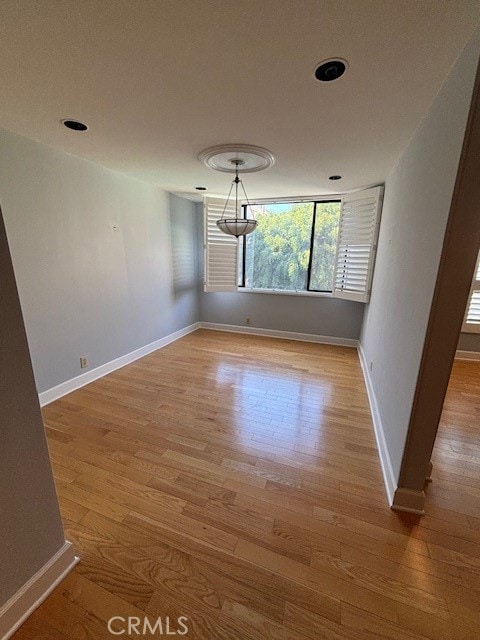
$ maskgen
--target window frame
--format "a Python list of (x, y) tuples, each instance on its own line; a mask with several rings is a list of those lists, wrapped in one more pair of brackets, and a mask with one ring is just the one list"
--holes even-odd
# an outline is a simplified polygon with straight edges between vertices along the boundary
[[(221, 212), (225, 213), (227, 207), (233, 216), (242, 214), (222, 196), (204, 196), (204, 261), (204, 292), (228, 292), (273, 293), (280, 295), (320, 296), (357, 302), (365, 304), (370, 301), (378, 240), (383, 206), (384, 184), (377, 185), (341, 194), (325, 194), (318, 196), (258, 199), (254, 203), (309, 202), (341, 202), (341, 212), (334, 275), (334, 287), (332, 292), (318, 293), (314, 290), (270, 290), (246, 288), (241, 281), (243, 262), (240, 254), (244, 238), (237, 239), (232, 236), (225, 236), (219, 232), (217, 223)], [(248, 204), (246, 197), (244, 202), (239, 204)]]
[[(299, 290), (271, 289), (263, 289), (246, 286), (246, 266), (247, 250), (245, 238), (242, 239), (241, 261), (242, 259), (240, 284), (239, 282), (238, 286), (239, 291), (247, 293), (262, 293), (282, 295), (312, 296), (315, 297), (334, 297), (334, 282), (331, 290), (322, 290), (310, 289), (312, 263), (317, 209), (317, 204), (322, 203), (336, 203), (340, 204), (339, 234), (343, 203), (343, 195), (337, 195), (281, 198), (273, 198), (257, 199), (248, 203), (242, 199), (241, 204), (241, 209), (243, 213), (243, 217), (247, 218), (247, 206), (263, 205), (270, 204), (293, 204), (312, 203), (314, 206), (313, 211), (311, 231), (309, 261), (307, 271), (307, 288)], [(337, 235), (336, 251), (334, 263), (334, 275), (338, 251), (338, 237)]]
[(480, 324), (473, 324), (467, 322), (467, 318), (471, 303), (474, 291), (480, 290), (480, 251), (476, 262), (470, 289), (468, 299), (461, 331), (464, 333), (475, 334), (480, 334)]

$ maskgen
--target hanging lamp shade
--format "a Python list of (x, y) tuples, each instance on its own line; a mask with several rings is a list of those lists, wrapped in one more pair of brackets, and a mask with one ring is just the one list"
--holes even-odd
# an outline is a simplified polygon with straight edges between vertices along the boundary
[(253, 219), (237, 218), (221, 218), (216, 223), (219, 229), (226, 234), (236, 236), (234, 237), (244, 236), (254, 231), (257, 225), (257, 220)]

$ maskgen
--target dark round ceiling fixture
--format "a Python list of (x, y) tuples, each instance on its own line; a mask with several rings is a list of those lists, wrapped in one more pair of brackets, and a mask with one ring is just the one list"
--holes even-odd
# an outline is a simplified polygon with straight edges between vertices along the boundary
[(328, 82), (336, 80), (344, 74), (347, 68), (347, 63), (345, 60), (332, 58), (321, 63), (316, 67), (315, 74), (316, 79), (322, 82)]
[(202, 186), (199, 186), (195, 187), (196, 190), (201, 191), (206, 191), (207, 189), (207, 188)]
[(329, 177), (329, 180), (335, 181), (338, 180), (339, 180), (343, 177), (339, 175), (333, 175)]
[(88, 130), (88, 126), (85, 124), (79, 121), (70, 119), (63, 119), (62, 122), (64, 126), (72, 130), (82, 132)]

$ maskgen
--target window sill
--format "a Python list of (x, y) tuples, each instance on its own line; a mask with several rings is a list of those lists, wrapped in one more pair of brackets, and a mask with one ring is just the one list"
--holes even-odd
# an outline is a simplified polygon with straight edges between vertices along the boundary
[(465, 323), (462, 327), (461, 331), (462, 333), (475, 334), (480, 334), (480, 325), (466, 324)]
[(331, 292), (300, 291), (277, 290), (263, 289), (255, 289), (244, 287), (239, 287), (238, 290), (240, 292), (258, 294), (280, 295), (295, 296), (318, 297), (330, 298), (334, 298), (333, 293)]

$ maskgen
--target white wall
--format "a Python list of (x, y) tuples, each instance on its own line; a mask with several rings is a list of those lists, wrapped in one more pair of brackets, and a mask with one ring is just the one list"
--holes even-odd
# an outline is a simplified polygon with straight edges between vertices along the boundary
[(0, 131), (0, 203), (3, 210), (38, 389), (41, 392), (80, 374), (79, 357), (87, 355), (91, 369), (165, 336), (198, 320), (198, 289), (196, 285), (195, 232), (194, 204), (146, 184), (94, 164), (46, 147), (5, 131)]
[(478, 32), (467, 47), (448, 77), (425, 119), (413, 136), (387, 180), (371, 301), (366, 310), (361, 340), (367, 363), (373, 363), (371, 380), (378, 405), (383, 432), (395, 479), (398, 480), (409, 421), (446, 225), (466, 123), (480, 47), (480, 40)]
[[(326, 297), (300, 296), (276, 294), (232, 292), (228, 293), (203, 292), (203, 250), (199, 256), (200, 317), (201, 321), (208, 322), (244, 326), (246, 317), (251, 318), (251, 327), (312, 334), (331, 337), (358, 339), (360, 335), (365, 304)], [(203, 248), (203, 204), (197, 203), (198, 244)]]

